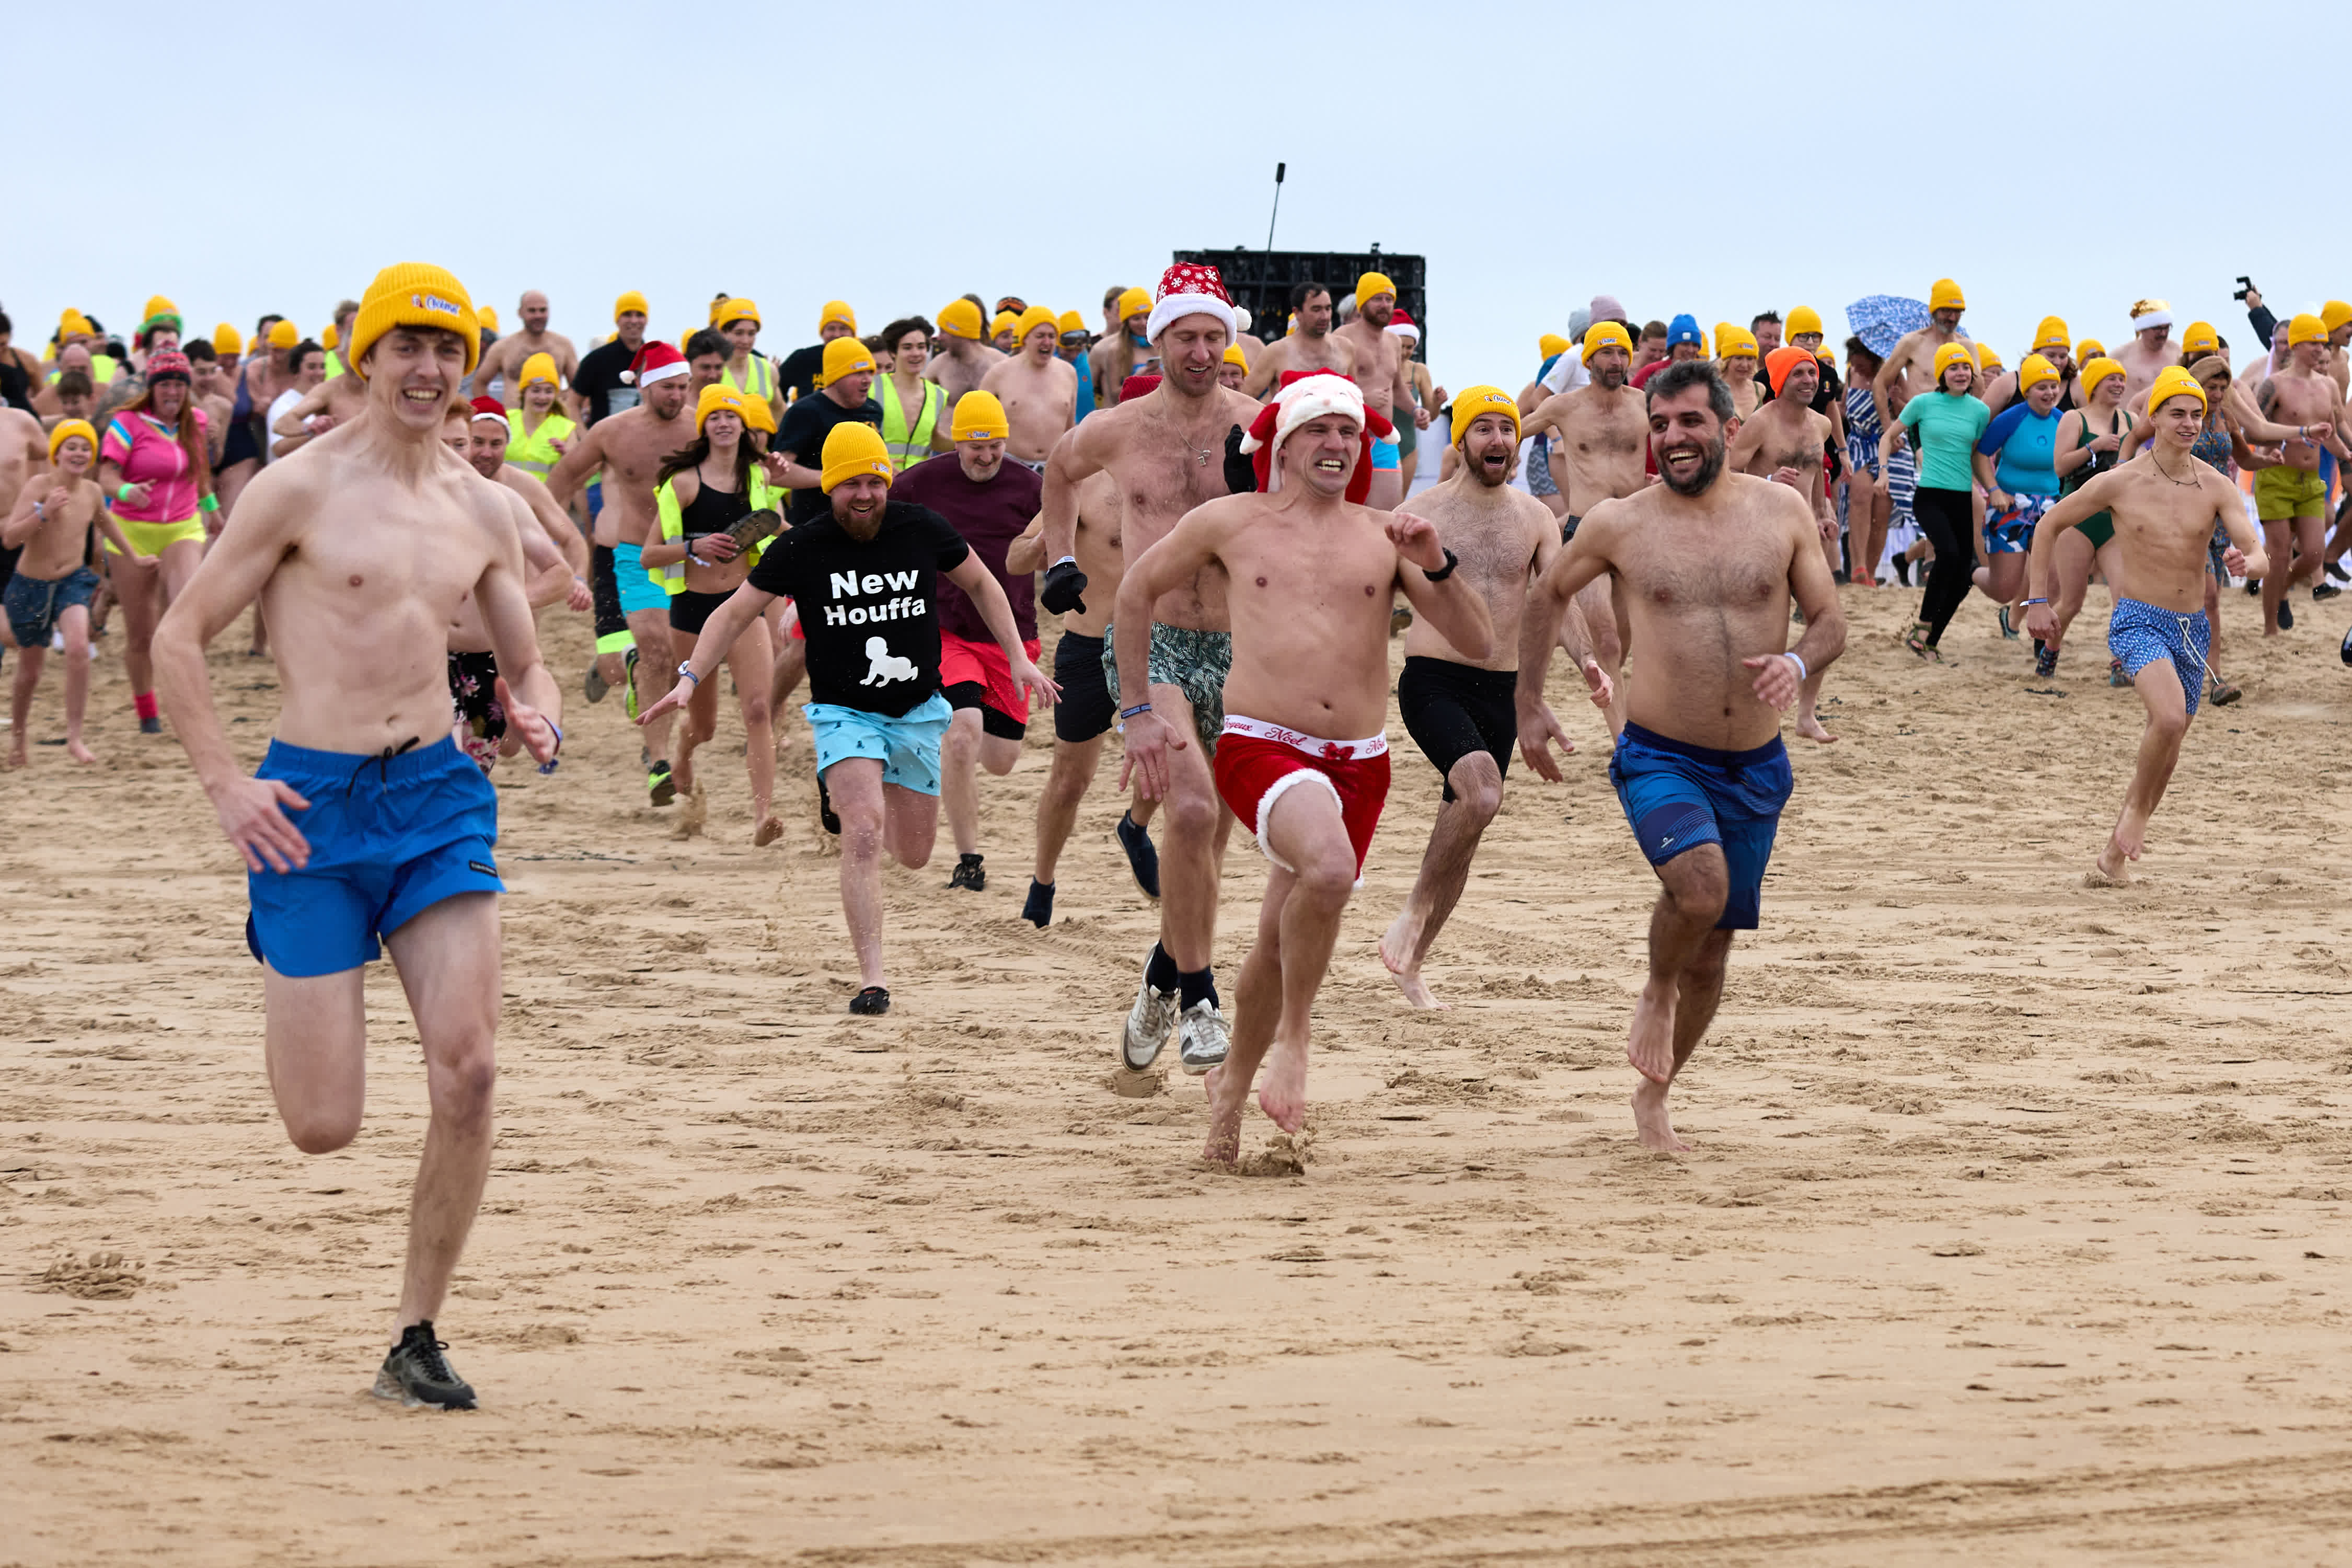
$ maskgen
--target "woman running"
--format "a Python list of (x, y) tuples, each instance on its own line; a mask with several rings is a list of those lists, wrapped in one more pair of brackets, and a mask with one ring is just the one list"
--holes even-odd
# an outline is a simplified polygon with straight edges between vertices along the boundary
[(1936, 555), (1915, 626), (1897, 634), (1897, 642), (1925, 660), (1943, 663), (1938, 646), (1943, 631), (1971, 587), (1974, 564), (1972, 449), (1992, 417), (1983, 403), (1971, 395), (1977, 367), (1967, 342), (1955, 341), (1939, 347), (1933, 359), (1934, 388), (1906, 401), (1888, 438), (1890, 450), (1898, 450), (1916, 437), (1919, 457), (1919, 482), (1914, 500), (1915, 515)]
[(520, 403), (509, 436), (506, 459), (544, 482), (564, 451), (578, 425), (558, 408), (560, 379), (554, 357), (544, 352), (527, 356), (517, 374)]
[[(1916, 467), (1908, 450), (1882, 454), (1883, 435), (1872, 390), (1873, 380), (1885, 362), (1857, 336), (1846, 340), (1847, 376), (1843, 398), (1845, 446), (1848, 470), (1846, 525), (1853, 546), (1852, 556), (1855, 582), (1862, 586), (1878, 587), (1877, 568), (1885, 559), (1891, 530), (1898, 518), (1906, 533), (1910, 530)], [(1905, 584), (1908, 584), (1908, 556), (1897, 567)]]
[[(2059, 477), (2061, 497), (2073, 494), (2091, 479), (2120, 465), (2119, 449), (2134, 421), (2123, 408), (2127, 378), (2119, 362), (2102, 355), (2084, 362), (2080, 374), (2088, 406), (2061, 415), (2052, 465)], [(2115, 545), (2112, 515), (2103, 511), (2060, 535), (2056, 544), (2058, 637), (2036, 645), (2036, 674), (2044, 679), (2053, 676), (2067, 629), (2083, 606), (2095, 560), (2112, 595), (2120, 594), (2121, 549)], [(2120, 669), (2119, 659), (2110, 668)]]
[(150, 649), (156, 623), (201, 563), (206, 534), (203, 516), (217, 509), (207, 453), (206, 416), (194, 404), (190, 362), (174, 351), (151, 355), (142, 394), (108, 421), (100, 449), (100, 485), (131, 551), (126, 555), (110, 540), (105, 546), (115, 595), (122, 606), (128, 632), (124, 660), (142, 734), (162, 733)]
[[(681, 663), (688, 658), (710, 615), (741, 584), (761, 551), (758, 538), (745, 546), (730, 530), (759, 510), (780, 510), (785, 493), (772, 488), (757, 462), (757, 443), (746, 438), (760, 401), (737, 389), (716, 384), (703, 388), (697, 404), (697, 440), (665, 460), (655, 489), (660, 540), (648, 540), (643, 550), (644, 567), (668, 591), (673, 651)], [(771, 705), (772, 655), (767, 621), (756, 618), (732, 646), (727, 658), (746, 731), (745, 754), (751, 792), (754, 845), (765, 846), (779, 837), (782, 825), (770, 814), (775, 772)], [(717, 686), (697, 679), (677, 740), (671, 774), (681, 791), (695, 793), (692, 761), (695, 750), (716, 734)]]
[(1985, 493), (1988, 519), (1983, 531), (1987, 561), (1971, 574), (1975, 585), (1997, 603), (2000, 630), (2006, 640), (2019, 636), (2011, 611), (2024, 596), (2027, 558), (2036, 523), (2058, 498), (2059, 481), (2053, 462), (2061, 416), (2053, 410), (2065, 384), (2056, 366), (2037, 353), (2025, 356), (2014, 379), (2021, 398), (1993, 416), (1977, 444), (1972, 460), (1975, 479)]

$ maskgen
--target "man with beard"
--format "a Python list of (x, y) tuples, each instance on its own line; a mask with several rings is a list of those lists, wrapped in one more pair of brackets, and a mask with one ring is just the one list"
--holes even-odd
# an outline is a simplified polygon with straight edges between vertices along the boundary
[[(1160, 938), (1151, 951), (1120, 1037), (1120, 1058), (1132, 1071), (1149, 1068), (1173, 1032), (1185, 1071), (1200, 1075), (1223, 1059), (1230, 1041), (1211, 965), (1222, 851), (1232, 821), (1220, 805), (1210, 765), (1223, 725), (1223, 684), (1233, 656), (1225, 574), (1207, 568), (1156, 595), (1139, 636), (1148, 642), (1150, 710), (1180, 735), (1170, 750), (1160, 868)], [(1165, 270), (1146, 329), (1165, 369), (1160, 384), (1097, 412), (1058, 442), (1046, 468), (1041, 513), (1047, 573), (1038, 601), (1049, 612), (1084, 611), (1087, 581), (1074, 556), (1077, 489), (1093, 473), (1109, 471), (1127, 499), (1121, 542), (1128, 571), (1196, 506), (1234, 491), (1222, 455), (1230, 432), (1257, 416), (1258, 405), (1219, 385), (1218, 373), (1234, 325), (1233, 307), (1215, 268), (1181, 263)], [(1105, 650), (1106, 679), (1118, 679), (1115, 644)]]
[(1938, 379), (1934, 364), (1937, 352), (1948, 344), (1965, 342), (1958, 329), (1966, 307), (1963, 292), (1954, 279), (1938, 279), (1930, 289), (1930, 325), (1903, 335), (1874, 377), (1872, 389), (1881, 430), (1894, 431), (1901, 407), (1912, 397), (1937, 389)]
[(853, 419), (835, 424), (824, 439), (820, 482), (829, 508), (771, 541), (745, 582), (709, 617), (677, 676), (679, 683), (639, 721), (651, 722), (687, 701), (689, 687), (718, 669), (736, 638), (779, 596), (792, 596), (802, 615), (812, 700), (803, 708), (814, 737), (819, 772), (841, 824), (840, 893), (862, 980), (849, 1012), (877, 1016), (890, 1007), (881, 952), (881, 854), (911, 869), (928, 863), (936, 834), (940, 786), (940, 745), (953, 711), (940, 690), (939, 582), (942, 576), (963, 592), (993, 637), (1018, 700), (1054, 703), (1057, 690), (1031, 663), (1002, 587), (948, 521), (927, 507), (888, 499), (895, 470), (880, 432)]
[(534, 354), (545, 353), (553, 359), (564, 387), (575, 386), (581, 359), (570, 338), (549, 331), (550, 304), (546, 294), (535, 289), (524, 291), (518, 304), (523, 330), (497, 341), (484, 354), (473, 379), (476, 389), (487, 392), (496, 382), (509, 408), (520, 408), (522, 390), (518, 384), (523, 363)]
[[(1790, 488), (1724, 470), (1731, 395), (1710, 365), (1696, 362), (1663, 370), (1646, 389), (1652, 436), (1664, 481), (1629, 500), (1601, 504), (1529, 592), (1522, 616), (1517, 705), (1521, 752), (1528, 764), (1549, 781), (1561, 777), (1549, 745), (1566, 739), (1543, 697), (1555, 618), (1578, 589), (1606, 572), (1617, 576), (1640, 650), (1627, 697), (1628, 719), (1609, 770), (1636, 840), (1664, 888), (1649, 922), (1649, 975), (1634, 1009), (1627, 1056), (1643, 1078), (1632, 1099), (1638, 1135), (1646, 1148), (1682, 1150), (1667, 1111), (1667, 1091), (1715, 1016), (1734, 931), (1757, 927), (1761, 880), (1792, 780), (1778, 725), (1803, 679), (1843, 650), (1846, 627), (1810, 511)], [(1784, 652), (1791, 592), (1805, 614), (1805, 633), (1795, 649)]]
[[(1411, 513), (1434, 526), (1440, 545), (1459, 561), (1460, 578), (1481, 598), (1493, 633), (1486, 657), (1466, 658), (1427, 620), (1417, 617), (1408, 633), (1397, 695), (1402, 720), (1413, 741), (1441, 774), (1444, 788), (1437, 820), (1406, 906), (1380, 940), (1379, 953), (1408, 1002), (1416, 1008), (1444, 1008), (1421, 976), (1421, 964), (1462, 893), (1483, 832), (1498, 809), (1516, 731), (1514, 703), (1519, 620), (1531, 572), (1540, 576), (1560, 547), (1549, 509), (1510, 485), (1520, 437), (1516, 400), (1497, 386), (1467, 387), (1452, 400), (1454, 444), (1461, 460), (1454, 475), (1412, 500)], [(1609, 679), (1588, 656), (1582, 667), (1599, 701), (1606, 702)], [(1566, 615), (1576, 619), (1580, 608), (1572, 601)]]
[[(1493, 631), (1477, 589), (1456, 575), (1460, 562), (1425, 519), (1384, 514), (1350, 500), (1369, 435), (1379, 433), (1355, 382), (1326, 372), (1291, 380), (1255, 420), (1243, 447), (1261, 451), (1264, 494), (1233, 495), (1197, 507), (1130, 566), (1120, 588), (1115, 624), (1129, 773), (1140, 777), (1146, 796), (1168, 797), (1174, 760), (1189, 751), (1182, 716), (1158, 712), (1159, 686), (1145, 681), (1152, 606), (1214, 574), (1229, 584), (1235, 637), (1213, 777), (1224, 805), (1250, 823), (1270, 867), (1255, 942), (1236, 987), (1239, 1024), (1228, 1057), (1204, 1081), (1211, 1118), (1204, 1158), (1228, 1168), (1238, 1160), (1243, 1114), (1261, 1062), (1266, 1069), (1258, 1104), (1286, 1133), (1304, 1126), (1311, 1011), (1388, 792), (1389, 607), (1400, 591), (1451, 647), (1474, 659), (1490, 653)], [(1549, 517), (1528, 523), (1528, 545), (1549, 531)]]
[[(1568, 513), (1559, 527), (1563, 544), (1573, 540), (1585, 515), (1606, 500), (1629, 498), (1649, 483), (1644, 462), (1650, 431), (1642, 393), (1629, 384), (1633, 347), (1627, 329), (1616, 320), (1601, 320), (1588, 326), (1580, 353), (1591, 381), (1572, 390), (1546, 398), (1525, 420), (1524, 434), (1554, 433), (1549, 446), (1566, 464)], [(1583, 588), (1577, 602), (1592, 653), (1613, 691), (1621, 679), (1626, 633), (1613, 603), (1610, 581), (1597, 577)], [(1625, 722), (1622, 697), (1602, 704), (1612, 740)]]
[[(1728, 447), (1727, 465), (1733, 471), (1762, 478), (1790, 487), (1804, 497), (1820, 533), (1825, 565), (1834, 574), (1838, 568), (1838, 530), (1826, 493), (1824, 451), (1832, 432), (1829, 419), (1812, 409), (1821, 365), (1809, 350), (1790, 345), (1773, 349), (1765, 358), (1771, 398), (1738, 428)], [(1817, 708), (1823, 670), (1812, 670), (1801, 684), (1797, 732), (1821, 744), (1837, 740), (1819, 721)]]
[[(656, 482), (664, 458), (691, 444), (697, 426), (687, 397), (688, 364), (675, 346), (649, 339), (631, 363), (640, 404), (588, 427), (572, 445), (547, 480), (547, 488), (560, 508), (567, 508), (591, 477), (601, 473), (603, 506), (595, 526), (595, 542), (613, 551), (614, 572), (621, 610), (633, 640), (626, 663), (637, 712), (649, 714), (674, 683), (667, 659), (669, 596), (641, 563), (642, 549), (656, 522)], [(668, 759), (669, 723), (666, 718), (646, 728), (648, 796), (653, 805), (667, 805), (677, 798)]]
[[(1406, 412), (1419, 428), (1427, 426), (1431, 415), (1414, 405), (1409, 370), (1410, 353), (1401, 338), (1386, 331), (1396, 314), (1397, 295), (1394, 284), (1382, 273), (1369, 270), (1360, 276), (1356, 289), (1357, 315), (1333, 334), (1354, 349), (1355, 378), (1364, 390), (1367, 407), (1393, 421), (1400, 411)], [(1373, 473), (1369, 504), (1379, 510), (1392, 510), (1403, 497), (1401, 439), (1375, 440), (1371, 451)]]
[(1297, 284), (1291, 295), (1296, 331), (1270, 343), (1249, 370), (1242, 390), (1252, 398), (1263, 398), (1281, 384), (1284, 374), (1328, 371), (1356, 378), (1360, 357), (1351, 342), (1333, 331), (1333, 303), (1328, 288), (1319, 282)]
[(1059, 323), (1054, 313), (1044, 306), (1032, 306), (1022, 314), (1016, 327), (1016, 353), (993, 365), (983, 378), (982, 388), (999, 399), (1010, 426), (1005, 455), (1033, 471), (1041, 474), (1056, 441), (1076, 424), (1076, 373), (1058, 356)]

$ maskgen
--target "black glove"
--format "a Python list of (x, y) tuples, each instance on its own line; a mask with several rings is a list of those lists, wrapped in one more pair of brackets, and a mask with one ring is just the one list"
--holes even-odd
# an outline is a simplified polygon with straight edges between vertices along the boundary
[(1223, 464), (1223, 475), (1230, 493), (1238, 494), (1255, 493), (1258, 488), (1254, 459), (1240, 449), (1244, 435), (1243, 427), (1237, 424), (1230, 427), (1226, 439)]
[(1089, 580), (1072, 559), (1055, 563), (1047, 572), (1038, 597), (1039, 604), (1049, 612), (1059, 614), (1075, 612), (1084, 614), (1086, 607), (1082, 595)]

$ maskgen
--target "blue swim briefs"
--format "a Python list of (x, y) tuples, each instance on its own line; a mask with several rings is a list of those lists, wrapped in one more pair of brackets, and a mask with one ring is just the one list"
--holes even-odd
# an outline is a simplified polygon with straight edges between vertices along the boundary
[(666, 589), (649, 576), (641, 561), (641, 546), (624, 542), (613, 547), (614, 569), (622, 609), (625, 616), (645, 611), (659, 611), (667, 617), (671, 599)]
[(1384, 441), (1374, 439), (1371, 444), (1372, 467), (1377, 471), (1396, 471), (1401, 469), (1401, 443), (1395, 440)]
[(2111, 617), (2107, 638), (2111, 653), (2121, 661), (2126, 677), (2136, 679), (2141, 669), (2168, 658), (2185, 695), (2187, 713), (2193, 718), (2200, 704), (2211, 637), (2210, 623), (2202, 609), (2186, 613), (2170, 611), (2127, 597), (2117, 597)]
[(380, 956), (379, 940), (432, 905), (463, 893), (504, 891), (493, 858), (497, 831), (497, 792), (446, 731), (435, 742), (388, 757), (316, 751), (273, 741), (256, 776), (285, 782), (310, 803), (306, 809), (281, 808), (310, 846), (308, 865), (297, 870), (249, 872), (247, 941), (256, 958), (286, 977), (310, 977), (358, 968)]
[(1761, 882), (1775, 838), (1779, 816), (1792, 790), (1792, 772), (1780, 739), (1747, 751), (1728, 752), (1696, 746), (1627, 723), (1610, 763), (1610, 777), (1643, 855), (1654, 868), (1701, 844), (1719, 844), (1727, 864), (1729, 889), (1717, 930), (1753, 930), (1759, 925)]
[(835, 704), (808, 703), (802, 710), (811, 724), (820, 774), (847, 758), (867, 758), (883, 763), (883, 783), (936, 797), (940, 792), (940, 746), (954, 710), (944, 695), (935, 691), (927, 700), (897, 719)]

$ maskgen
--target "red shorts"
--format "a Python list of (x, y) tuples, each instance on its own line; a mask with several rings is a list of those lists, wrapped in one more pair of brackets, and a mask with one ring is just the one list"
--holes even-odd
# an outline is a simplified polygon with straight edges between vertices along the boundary
[(1293, 872), (1266, 844), (1266, 827), (1272, 806), (1287, 790), (1310, 781), (1328, 789), (1336, 799), (1355, 855), (1359, 880), (1389, 790), (1391, 767), (1385, 734), (1350, 742), (1333, 742), (1228, 713), (1213, 758), (1213, 778), (1220, 795), (1239, 819), (1255, 833), (1262, 852), (1275, 864)]
[[(983, 689), (982, 705), (1017, 726), (1024, 726), (1029, 716), (1028, 695), (1013, 684), (1005, 653), (997, 643), (970, 640), (944, 631), (940, 632), (940, 685), (957, 707), (969, 705), (956, 697), (955, 687), (978, 685)], [(1032, 638), (1023, 644), (1025, 656), (1034, 663), (1042, 645)]]

